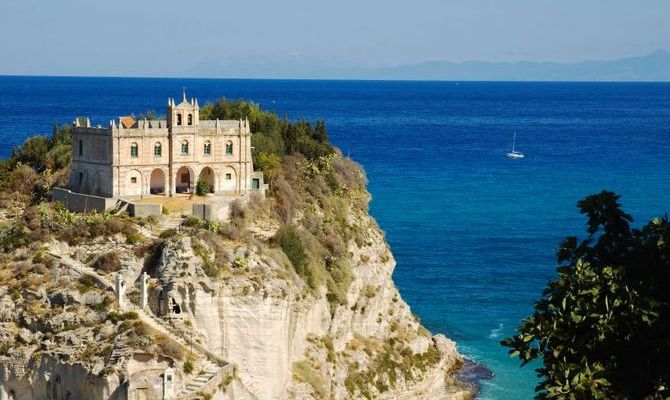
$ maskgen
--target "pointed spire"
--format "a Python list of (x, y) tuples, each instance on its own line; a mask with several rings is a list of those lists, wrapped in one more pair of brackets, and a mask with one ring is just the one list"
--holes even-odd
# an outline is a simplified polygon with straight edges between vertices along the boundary
[(86, 120), (86, 125), (87, 123), (86, 127), (91, 127), (90, 119), (87, 117)]
[(198, 101), (196, 97), (195, 99), (195, 107), (198, 108), (199, 108)]
[(182, 98), (182, 102), (186, 102), (187, 100), (186, 101), (185, 87), (182, 87), (182, 92), (183, 96)]
[(114, 119), (110, 120), (110, 125), (112, 128), (116, 128), (116, 125), (114, 120), (112, 120)]

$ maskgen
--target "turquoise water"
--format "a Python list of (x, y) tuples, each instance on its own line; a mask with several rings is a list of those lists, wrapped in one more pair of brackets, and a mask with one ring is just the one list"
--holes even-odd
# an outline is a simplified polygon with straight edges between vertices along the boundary
[[(493, 370), (495, 378), (482, 384), (481, 399), (519, 400), (532, 398), (536, 379), (531, 368), (520, 369), (498, 344), (531, 310), (547, 281), (554, 276), (556, 246), (564, 236), (584, 232), (584, 222), (575, 205), (583, 196), (605, 189), (617, 191), (626, 210), (640, 222), (670, 210), (670, 84), (596, 83), (494, 83), (137, 79), (0, 77), (0, 156), (5, 156), (29, 134), (48, 133), (53, 122), (69, 122), (77, 115), (89, 115), (94, 123), (104, 123), (112, 117), (154, 109), (161, 113), (168, 96), (178, 96), (183, 85), (203, 103), (223, 95), (250, 99), (291, 118), (326, 119), (332, 141), (366, 168), (373, 197), (371, 211), (385, 232), (398, 264), (394, 277), (403, 297), (431, 331), (442, 332), (455, 339), (461, 352)], [(514, 130), (517, 134), (517, 149), (527, 154), (524, 160), (506, 159)]]

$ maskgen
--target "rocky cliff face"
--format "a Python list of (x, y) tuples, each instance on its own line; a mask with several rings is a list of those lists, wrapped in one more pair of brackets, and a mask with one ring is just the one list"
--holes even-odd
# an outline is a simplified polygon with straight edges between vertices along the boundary
[[(441, 335), (432, 336), (421, 326), (399, 294), (391, 278), (395, 262), (380, 231), (367, 216), (361, 216), (360, 224), (366, 226), (363, 243), (360, 247), (351, 242), (348, 249), (352, 264), (353, 278), (346, 293), (346, 304), (332, 304), (325, 290), (311, 291), (291, 270), (283, 255), (257, 246), (233, 245), (228, 250), (242, 265), (234, 267), (230, 275), (217, 284), (205, 280), (200, 257), (190, 250), (195, 247), (203, 254), (204, 240), (188, 237), (178, 239), (165, 246), (155, 277), (159, 293), (169, 287), (176, 296), (182, 318), (188, 320), (199, 340), (210, 350), (237, 366), (237, 383), (245, 396), (231, 394), (231, 398), (286, 399), (359, 398), (406, 398), (455, 399), (468, 398), (470, 391), (451, 377), (463, 364), (453, 342)], [(199, 276), (202, 281), (195, 283), (193, 276)], [(206, 248), (204, 254), (212, 253), (214, 249)]]
[(50, 205), (15, 210), (0, 222), (0, 240), (7, 253), (0, 256), (0, 305), (0, 398), (33, 399), (270, 399), (472, 399), (472, 389), (453, 378), (463, 363), (453, 342), (441, 335), (432, 336), (412, 314), (391, 280), (395, 262), (380, 229), (368, 214), (363, 173), (347, 159), (332, 157), (318, 161), (287, 160), (284, 173), (275, 178), (275, 193), (267, 200), (247, 199), (247, 204), (231, 204), (229, 221), (219, 224), (187, 219), (179, 231), (153, 229), (149, 221), (110, 216), (81, 216)]

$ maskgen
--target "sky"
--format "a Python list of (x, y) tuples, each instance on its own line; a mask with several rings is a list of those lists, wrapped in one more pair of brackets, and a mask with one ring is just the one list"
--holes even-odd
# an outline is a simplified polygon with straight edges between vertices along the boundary
[(218, 71), (272, 71), (273, 67), (326, 71), (333, 68), (373, 68), (422, 63), (428, 61), (459, 61), (474, 60), (498, 62), (531, 61), (574, 62), (586, 60), (605, 60), (646, 54), (658, 49), (670, 50), (670, 0), (656, 0), (334, 0), (243, 0), (135, 1), (125, 0), (102, 1), (88, 0), (0, 0), (0, 74), (19, 75), (148, 76), (181, 76), (216, 75)]

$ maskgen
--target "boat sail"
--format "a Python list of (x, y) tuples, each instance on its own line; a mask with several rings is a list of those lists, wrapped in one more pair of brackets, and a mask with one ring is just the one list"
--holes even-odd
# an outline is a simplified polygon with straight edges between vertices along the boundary
[(508, 158), (516, 159), (525, 158), (524, 154), (520, 152), (515, 150), (516, 132), (514, 132), (512, 148), (511, 152), (505, 153)]

